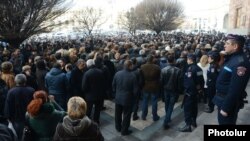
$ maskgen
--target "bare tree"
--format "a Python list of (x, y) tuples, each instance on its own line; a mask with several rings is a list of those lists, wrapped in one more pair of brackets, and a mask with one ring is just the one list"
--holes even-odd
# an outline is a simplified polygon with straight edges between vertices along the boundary
[(52, 21), (57, 17), (64, 13), (67, 9), (63, 4), (65, 0), (1, 0), (0, 3), (0, 35), (3, 40), (7, 41), (10, 45), (14, 47), (18, 47), (24, 40), (35, 34), (37, 34), (50, 31), (55, 24), (52, 23), (54, 22), (50, 22), (48, 21)]
[(131, 8), (130, 10), (123, 14), (120, 14), (118, 18), (118, 25), (122, 27), (121, 28), (126, 30), (133, 36), (135, 36), (136, 32), (136, 29), (137, 31), (140, 27), (140, 25), (138, 21), (138, 17), (135, 12), (134, 8)]
[(100, 9), (96, 9), (87, 7), (83, 10), (82, 10), (80, 14), (78, 14), (74, 15), (74, 18), (77, 19), (78, 23), (80, 23), (78, 27), (79, 32), (80, 31), (84, 31), (87, 35), (92, 36), (92, 32), (94, 29), (98, 29), (100, 26), (106, 22), (106, 18), (103, 15), (103, 11)]
[(184, 19), (183, 12), (183, 8), (181, 4), (176, 0), (143, 0), (142, 2), (137, 5), (135, 9), (136, 13), (138, 16), (138, 22), (140, 22), (145, 29), (153, 30), (154, 31), (158, 34), (162, 31), (167, 31), (175, 29), (183, 22), (183, 17)]

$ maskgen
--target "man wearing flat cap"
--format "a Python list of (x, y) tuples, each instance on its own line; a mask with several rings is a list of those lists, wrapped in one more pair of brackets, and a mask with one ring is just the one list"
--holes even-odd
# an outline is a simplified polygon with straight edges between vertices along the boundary
[(227, 125), (225, 124), (235, 125), (236, 123), (239, 110), (244, 107), (244, 99), (246, 96), (245, 88), (246, 88), (249, 79), (250, 73), (250, 64), (246, 56), (243, 52), (243, 47), (245, 42), (245, 38), (243, 36), (230, 34), (227, 37), (227, 41), (225, 42), (224, 49), (226, 54), (226, 58), (224, 63), (222, 67), (216, 82), (216, 94), (214, 98), (213, 99), (214, 104), (219, 107), (218, 108), (218, 123), (221, 125)]

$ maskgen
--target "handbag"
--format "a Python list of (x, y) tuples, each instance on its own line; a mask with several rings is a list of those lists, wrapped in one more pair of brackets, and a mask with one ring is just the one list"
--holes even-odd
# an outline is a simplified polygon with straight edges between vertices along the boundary
[(22, 141), (33, 141), (34, 139), (34, 134), (32, 130), (29, 126), (24, 126), (22, 137)]
[(29, 116), (26, 112), (25, 119), (25, 125), (23, 129), (22, 137), (21, 141), (34, 141), (34, 136), (35, 138), (34, 132), (30, 126), (29, 123)]

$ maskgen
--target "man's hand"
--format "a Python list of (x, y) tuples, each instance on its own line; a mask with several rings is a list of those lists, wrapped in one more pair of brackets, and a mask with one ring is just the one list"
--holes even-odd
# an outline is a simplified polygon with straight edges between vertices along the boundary
[(228, 115), (228, 113), (224, 112), (226, 111), (220, 110), (220, 114), (225, 117), (229, 116)]

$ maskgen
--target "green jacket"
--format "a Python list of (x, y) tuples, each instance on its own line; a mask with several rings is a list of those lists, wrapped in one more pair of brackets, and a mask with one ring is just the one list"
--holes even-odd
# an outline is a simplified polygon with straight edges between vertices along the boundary
[(66, 112), (62, 111), (56, 111), (52, 103), (48, 102), (44, 104), (43, 104), (38, 115), (34, 117), (30, 117), (29, 120), (29, 124), (30, 126), (33, 130), (35, 134), (36, 139), (35, 137), (34, 141), (52, 141), (53, 136), (56, 129), (57, 124), (60, 122), (62, 122), (63, 117), (66, 115)]

